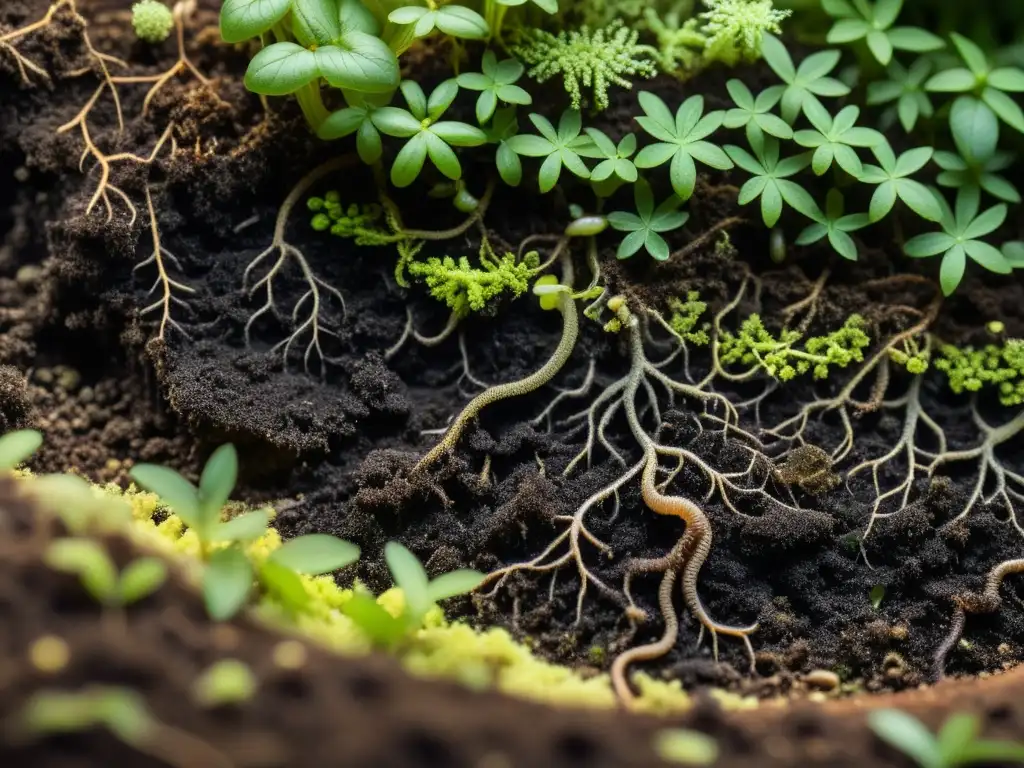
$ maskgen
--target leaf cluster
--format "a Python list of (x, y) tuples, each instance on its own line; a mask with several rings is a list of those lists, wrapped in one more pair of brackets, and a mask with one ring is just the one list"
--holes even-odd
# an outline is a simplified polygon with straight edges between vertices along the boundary
[(899, 750), (912, 759), (921, 768), (956, 768), (974, 765), (1024, 761), (1024, 744), (1005, 741), (988, 740), (980, 738), (981, 724), (977, 716), (968, 714), (954, 714), (945, 721), (937, 735), (933, 735), (917, 718), (900, 710), (892, 709), (880, 709), (868, 713), (868, 725), (880, 739)]
[(109, 608), (123, 608), (148, 596), (160, 588), (167, 578), (167, 568), (162, 561), (154, 557), (141, 557), (131, 562), (119, 573), (116, 566), (102, 545), (97, 541), (85, 538), (61, 538), (52, 542), (45, 553), (44, 561), (51, 568), (78, 576), (83, 586), (96, 601)]

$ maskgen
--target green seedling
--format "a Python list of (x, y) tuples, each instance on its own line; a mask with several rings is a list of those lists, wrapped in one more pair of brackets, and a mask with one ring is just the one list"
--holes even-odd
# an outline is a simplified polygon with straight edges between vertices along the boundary
[(978, 716), (966, 714), (955, 714), (949, 717), (935, 736), (917, 718), (903, 711), (894, 709), (879, 709), (868, 714), (868, 725), (881, 740), (894, 747), (909, 757), (921, 768), (948, 768), (1001, 762), (1024, 763), (1024, 744), (1005, 741), (979, 739), (981, 724)]
[(123, 608), (147, 597), (157, 591), (166, 581), (168, 574), (166, 564), (154, 557), (141, 557), (131, 562), (119, 574), (113, 561), (99, 542), (90, 539), (74, 538), (56, 539), (49, 545), (44, 556), (45, 563), (53, 569), (78, 576), (83, 586), (96, 601), (108, 608)]
[(885, 116), (885, 121), (891, 121), (894, 113), (906, 132), (912, 132), (920, 117), (929, 118), (934, 114), (934, 107), (924, 87), (925, 82), (932, 70), (933, 65), (930, 59), (922, 57), (916, 60), (907, 69), (894, 59), (887, 68), (888, 80), (880, 80), (869, 83), (867, 89), (867, 104), (872, 106), (896, 102), (894, 106)]
[(582, 146), (578, 152), (583, 156), (601, 161), (592, 169), (590, 179), (598, 196), (608, 198), (623, 184), (637, 182), (638, 173), (633, 157), (637, 147), (637, 140), (635, 134), (626, 133), (616, 145), (603, 131), (589, 127), (584, 129), (590, 141), (589, 145)]
[(739, 204), (745, 205), (760, 197), (763, 222), (769, 227), (774, 227), (781, 216), (785, 203), (812, 220), (818, 212), (818, 206), (804, 188), (789, 178), (806, 168), (811, 162), (810, 152), (780, 160), (780, 147), (778, 139), (768, 136), (753, 136), (751, 143), (752, 155), (743, 148), (732, 145), (726, 146), (725, 150), (736, 165), (753, 175), (741, 188), (739, 195)]
[(797, 68), (782, 42), (774, 35), (765, 33), (762, 42), (762, 54), (766, 62), (786, 85), (781, 98), (781, 113), (783, 120), (792, 125), (807, 103), (820, 103), (818, 96), (835, 98), (847, 95), (850, 91), (849, 87), (829, 75), (838, 63), (840, 52), (832, 50), (821, 51), (808, 56)]
[(193, 685), (192, 694), (195, 701), (204, 707), (211, 708), (228, 705), (240, 704), (250, 700), (256, 694), (258, 685), (255, 677), (249, 666), (243, 662), (235, 659), (224, 659), (213, 664), (198, 677)]
[(653, 191), (646, 182), (642, 180), (634, 185), (634, 200), (637, 213), (617, 211), (608, 214), (607, 219), (613, 229), (628, 233), (621, 242), (616, 253), (617, 259), (625, 259), (634, 255), (642, 248), (658, 261), (666, 261), (671, 253), (668, 245), (661, 233), (673, 231), (684, 226), (689, 217), (689, 213), (678, 211), (682, 202), (675, 194), (655, 208)]
[(483, 574), (473, 570), (463, 569), (450, 572), (430, 580), (421, 564), (414, 554), (398, 542), (389, 542), (385, 547), (385, 558), (395, 584), (404, 594), (403, 612), (396, 618), (377, 603), (373, 596), (359, 588), (341, 610), (375, 643), (387, 647), (392, 647), (422, 627), (428, 611), (440, 601), (471, 592), (482, 583)]
[(528, 92), (515, 84), (522, 76), (525, 70), (523, 64), (514, 58), (505, 59), (499, 62), (493, 51), (489, 50), (484, 53), (481, 66), (483, 72), (476, 73), (472, 72), (460, 74), (457, 78), (458, 85), (468, 90), (480, 92), (476, 102), (475, 112), (478, 123), (483, 126), (493, 117), (499, 102), (512, 105), (528, 105), (532, 103), (532, 98)]
[(33, 694), (20, 714), (18, 726), (29, 736), (36, 737), (82, 732), (104, 727), (123, 743), (137, 747), (145, 745), (154, 738), (159, 726), (149, 713), (146, 704), (140, 695), (127, 689), (99, 686), (89, 686), (77, 692), (45, 690)]
[(374, 123), (373, 115), (376, 110), (389, 104), (392, 97), (392, 93), (380, 94), (364, 94), (342, 91), (348, 106), (327, 116), (317, 130), (318, 137), (325, 140), (333, 140), (343, 138), (355, 133), (357, 153), (365, 164), (372, 165), (380, 160), (383, 153), (383, 145), (380, 133)]
[(859, 108), (852, 105), (844, 107), (833, 118), (819, 101), (809, 101), (804, 106), (804, 113), (815, 129), (795, 131), (794, 139), (798, 145), (813, 149), (811, 167), (816, 175), (823, 175), (832, 165), (833, 161), (845, 171), (856, 178), (860, 178), (864, 167), (854, 148), (872, 147), (886, 142), (884, 136), (876, 130), (855, 125), (860, 113)]
[(907, 150), (897, 158), (887, 142), (882, 142), (871, 148), (880, 165), (865, 164), (859, 179), (865, 183), (877, 185), (869, 206), (869, 215), (872, 222), (879, 221), (891, 212), (898, 199), (918, 215), (930, 221), (940, 221), (942, 214), (942, 208), (934, 193), (921, 183), (910, 177), (920, 171), (934, 155), (930, 146)]
[(766, 133), (780, 139), (792, 139), (793, 131), (789, 124), (776, 115), (772, 111), (779, 102), (785, 90), (784, 86), (773, 86), (758, 93), (756, 98), (741, 80), (731, 79), (726, 85), (735, 107), (726, 112), (723, 119), (723, 124), (726, 128), (733, 129), (745, 128), (749, 143), (752, 136)]
[(529, 3), (550, 15), (556, 14), (558, 10), (558, 0), (483, 0), (484, 15), (493, 36), (500, 41), (502, 34), (504, 21), (509, 10)]
[(721, 126), (725, 113), (720, 111), (704, 114), (704, 101), (701, 95), (692, 96), (681, 104), (674, 117), (663, 101), (655, 95), (646, 91), (639, 94), (639, 103), (645, 114), (635, 118), (642, 128), (659, 142), (643, 148), (636, 156), (635, 163), (638, 168), (649, 169), (670, 162), (670, 181), (673, 189), (683, 202), (692, 195), (696, 181), (695, 160), (718, 170), (727, 170), (733, 167), (733, 162), (721, 147), (704, 140)]
[(418, 177), (428, 156), (436, 168), (449, 179), (456, 180), (462, 176), (461, 165), (452, 147), (467, 147), (478, 146), (486, 142), (487, 136), (481, 129), (461, 122), (439, 120), (457, 96), (459, 86), (455, 79), (450, 79), (437, 86), (428, 98), (418, 83), (408, 80), (401, 81), (401, 89), (409, 110), (392, 107), (383, 107), (374, 111), (372, 118), (374, 125), (382, 132), (390, 136), (408, 139), (394, 160), (390, 172), (391, 182), (397, 187), (407, 187)]
[(43, 440), (42, 434), (35, 430), (17, 430), (3, 435), (0, 439), (0, 470), (7, 471), (13, 470), (23, 463), (35, 453), (42, 444)]
[(903, 0), (877, 0), (873, 3), (863, 0), (822, 0), (824, 11), (837, 20), (827, 34), (827, 42), (831, 44), (844, 44), (864, 40), (876, 60), (884, 66), (891, 62), (894, 49), (917, 52), (935, 51), (944, 47), (944, 42), (940, 37), (917, 27), (893, 27), (903, 6)]
[(979, 214), (979, 195), (968, 190), (961, 190), (957, 197), (955, 212), (941, 199), (942, 212), (940, 223), (942, 231), (923, 234), (910, 239), (904, 246), (904, 253), (915, 258), (926, 258), (941, 255), (940, 284), (945, 295), (950, 295), (960, 283), (964, 275), (968, 258), (990, 271), (1000, 274), (1010, 274), (1012, 266), (998, 249), (979, 239), (993, 232), (1004, 223), (1007, 213), (1006, 204), (996, 205)]
[(950, 35), (955, 47), (966, 67), (958, 67), (939, 72), (928, 79), (924, 86), (927, 91), (965, 94), (956, 100), (968, 102), (979, 100), (998, 117), (1017, 131), (1024, 133), (1024, 112), (1011, 94), (1024, 92), (1024, 70), (1014, 66), (997, 66), (992, 63), (981, 48), (971, 40), (955, 32)]
[(818, 212), (813, 223), (803, 230), (796, 240), (797, 245), (808, 245), (826, 238), (834, 250), (842, 257), (855, 262), (858, 256), (856, 244), (849, 234), (867, 226), (872, 222), (867, 213), (844, 215), (844, 202), (842, 194), (837, 189), (831, 189), (828, 195), (824, 213)]
[(265, 46), (250, 61), (244, 80), (246, 87), (253, 92), (267, 96), (295, 94), (311, 127), (317, 131), (328, 114), (320, 92), (320, 81), (325, 80), (330, 86), (355, 92), (375, 94), (392, 92), (398, 85), (400, 77), (396, 52), (377, 33), (387, 19), (377, 19), (361, 3), (343, 0), (227, 0), (221, 8), (220, 22), (221, 36), (229, 43), (241, 42), (254, 37), (272, 34), (276, 41)]
[(579, 153), (582, 148), (587, 146), (590, 140), (588, 136), (581, 136), (582, 120), (579, 111), (569, 109), (563, 112), (559, 120), (557, 131), (547, 118), (535, 113), (530, 114), (530, 120), (541, 135), (521, 134), (513, 136), (507, 140), (508, 147), (518, 155), (544, 158), (538, 176), (540, 193), (548, 193), (558, 182), (563, 166), (580, 178), (589, 179), (591, 173), (581, 158)]
[(514, 107), (497, 109), (490, 124), (485, 129), (487, 143), (497, 145), (495, 156), (495, 164), (503, 181), (510, 186), (517, 187), (522, 179), (522, 164), (519, 156), (512, 148), (509, 142), (518, 133), (519, 125)]
[(474, 10), (458, 5), (448, 5), (438, 6), (436, 0), (427, 0), (427, 6), (409, 5), (398, 8), (389, 13), (388, 20), (397, 25), (411, 25), (415, 39), (429, 36), (435, 29), (452, 37), (474, 40), (482, 40), (490, 37), (490, 29), (485, 19)]

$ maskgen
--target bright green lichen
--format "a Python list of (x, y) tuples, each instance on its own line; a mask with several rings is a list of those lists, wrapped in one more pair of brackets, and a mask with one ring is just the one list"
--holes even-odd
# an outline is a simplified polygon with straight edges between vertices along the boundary
[(800, 332), (790, 329), (781, 330), (778, 339), (765, 327), (759, 315), (753, 313), (743, 323), (737, 335), (725, 330), (721, 335), (720, 359), (723, 365), (741, 364), (750, 367), (759, 367), (772, 377), (787, 381), (812, 370), (815, 379), (828, 378), (830, 365), (842, 368), (853, 362), (863, 362), (863, 351), (871, 342), (864, 330), (864, 319), (858, 315), (851, 315), (841, 328), (826, 335), (807, 339), (801, 350), (793, 347), (803, 338)]
[(174, 21), (171, 9), (158, 0), (142, 0), (132, 5), (132, 24), (139, 39), (152, 43), (160, 43), (168, 38), (173, 27)]
[(669, 319), (669, 325), (674, 332), (687, 342), (700, 346), (707, 345), (710, 339), (705, 326), (697, 327), (702, 315), (707, 309), (707, 303), (699, 300), (699, 295), (697, 291), (692, 291), (687, 294), (687, 300), (673, 299), (669, 301), (669, 308), (671, 312)]
[(945, 373), (951, 389), (958, 394), (966, 392), (974, 393), (989, 385), (998, 385), (1000, 403), (1006, 406), (1024, 405), (1024, 339), (1010, 339), (1000, 345), (990, 344), (978, 349), (969, 346), (961, 348), (947, 344), (940, 347), (934, 364), (935, 368)]
[(509, 294), (516, 299), (529, 288), (531, 280), (539, 264), (538, 252), (528, 252), (520, 262), (512, 252), (499, 258), (486, 246), (480, 251), (480, 268), (473, 267), (465, 255), (457, 260), (449, 256), (441, 258), (431, 257), (424, 261), (410, 261), (407, 265), (408, 274), (423, 280), (434, 298), (445, 303), (457, 317), (464, 317), (472, 311), (478, 312), (484, 309), (489, 301), (503, 294)]
[(564, 86), (571, 98), (571, 109), (581, 110), (583, 96), (581, 87), (592, 87), (594, 108), (601, 111), (609, 105), (608, 88), (613, 84), (628, 89), (632, 87), (630, 76), (649, 78), (655, 76), (657, 51), (650, 46), (638, 44), (639, 33), (624, 26), (621, 20), (615, 20), (606, 27), (593, 32), (585, 24), (577, 30), (559, 32), (557, 36), (540, 29), (526, 29), (521, 33), (517, 44), (512, 47), (512, 53), (533, 67), (526, 74), (540, 83), (558, 74), (562, 74)]

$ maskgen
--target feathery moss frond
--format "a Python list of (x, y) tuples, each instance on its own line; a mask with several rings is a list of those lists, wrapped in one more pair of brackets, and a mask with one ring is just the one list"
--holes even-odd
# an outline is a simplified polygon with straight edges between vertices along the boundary
[(527, 290), (539, 264), (539, 255), (534, 251), (527, 253), (521, 261), (517, 261), (515, 254), (509, 252), (498, 258), (486, 245), (481, 248), (480, 258), (481, 268), (473, 267), (467, 257), (431, 257), (424, 261), (410, 261), (407, 265), (408, 274), (423, 280), (434, 298), (445, 303), (459, 318), (464, 317), (472, 311), (481, 312), (491, 300), (506, 292), (517, 298)]
[(706, 38), (704, 57), (708, 62), (717, 61), (732, 66), (742, 60), (753, 61), (760, 57), (762, 37), (765, 32), (780, 33), (780, 23), (792, 14), (791, 10), (776, 10), (772, 0), (702, 0), (708, 10), (698, 15), (704, 22), (700, 31)]
[(593, 32), (585, 24), (577, 30), (559, 32), (557, 36), (543, 30), (531, 28), (523, 31), (517, 44), (512, 47), (512, 53), (533, 67), (526, 74), (540, 83), (558, 74), (562, 75), (565, 89), (570, 95), (572, 109), (580, 110), (582, 102), (582, 87), (592, 87), (594, 108), (602, 110), (609, 106), (608, 89), (613, 84), (628, 89), (632, 87), (630, 76), (650, 78), (656, 74), (655, 60), (658, 52), (650, 46), (638, 44), (639, 33), (626, 27), (617, 19), (604, 28)]

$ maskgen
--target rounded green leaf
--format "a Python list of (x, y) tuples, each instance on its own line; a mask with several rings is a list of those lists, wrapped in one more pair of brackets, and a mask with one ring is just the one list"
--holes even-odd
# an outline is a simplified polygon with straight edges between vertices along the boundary
[(541, 193), (547, 193), (556, 185), (560, 176), (562, 165), (561, 158), (558, 153), (553, 153), (548, 156), (541, 165), (538, 174), (538, 179), (539, 189)]
[(422, 128), (422, 123), (407, 111), (396, 107), (383, 107), (371, 113), (370, 117), (375, 127), (387, 135), (399, 138), (409, 138), (421, 132)]
[(496, 108), (498, 99), (494, 91), (489, 89), (481, 92), (477, 99), (475, 107), (475, 115), (479, 124), (482, 125), (489, 121), (493, 115)]
[(637, 155), (634, 162), (638, 168), (653, 168), (661, 165), (667, 162), (677, 154), (681, 149), (675, 144), (663, 143), (655, 143), (642, 148)]
[(270, 555), (270, 560), (297, 573), (312, 575), (326, 574), (343, 568), (357, 561), (360, 555), (360, 548), (352, 543), (327, 534), (310, 534), (294, 538), (284, 543)]
[(652, 230), (648, 230), (646, 234), (644, 245), (649, 254), (656, 260), (661, 261), (666, 261), (670, 255), (670, 250), (668, 244), (662, 236)]
[(692, 196), (696, 181), (696, 170), (693, 160), (690, 155), (683, 151), (675, 153), (670, 166), (670, 182), (675, 193), (684, 201)]
[(143, 463), (135, 465), (130, 472), (130, 477), (144, 489), (154, 493), (190, 528), (201, 528), (203, 521), (198, 491), (193, 485), (174, 470), (157, 465)]
[(467, 124), (455, 121), (441, 121), (430, 126), (429, 131), (453, 146), (466, 147), (480, 146), (486, 142), (487, 136), (481, 129)]
[(199, 483), (198, 496), (204, 514), (211, 524), (219, 519), (220, 511), (229, 499), (237, 481), (238, 467), (237, 451), (232, 444), (225, 444), (216, 449), (205, 464)]
[(426, 108), (426, 114), (432, 120), (437, 120), (448, 108), (454, 100), (458, 93), (458, 84), (456, 79), (451, 78), (439, 84), (432, 92), (427, 101)]
[(709, 142), (703, 141), (697, 141), (687, 146), (686, 151), (696, 160), (710, 167), (720, 170), (729, 170), (735, 166), (727, 154), (719, 147)]
[(972, 97), (960, 97), (955, 100), (950, 111), (950, 125), (955, 144), (965, 159), (985, 160), (994, 153), (999, 139), (999, 127), (994, 113), (986, 104)]
[(744, 183), (740, 190), (738, 197), (738, 201), (740, 205), (744, 205), (748, 204), (762, 194), (768, 182), (767, 178), (763, 176), (757, 176)]
[(924, 86), (926, 90), (936, 92), (964, 92), (972, 90), (976, 83), (976, 78), (969, 70), (962, 68), (955, 68), (934, 75), (926, 81)]
[(396, 55), (380, 38), (351, 28), (344, 32), (335, 45), (322, 46), (314, 52), (321, 75), (334, 87), (369, 93), (384, 93), (392, 90), (399, 84), (400, 72)]
[(326, 118), (317, 131), (318, 137), (324, 140), (331, 140), (343, 138), (357, 131), (362, 123), (369, 119), (365, 109), (350, 108), (334, 111)]
[(220, 10), (220, 30), (222, 39), (228, 43), (239, 43), (267, 32), (276, 24), (283, 19), (291, 8), (292, 0), (225, 0)]
[(792, 139), (794, 134), (792, 128), (784, 121), (779, 117), (773, 114), (760, 114), (754, 117), (754, 121), (764, 132), (781, 139)]
[(894, 49), (916, 52), (926, 52), (935, 51), (943, 48), (945, 44), (941, 37), (922, 29), (915, 27), (896, 27), (888, 30), (888, 39)]
[(454, 180), (461, 178), (462, 170), (458, 159), (454, 152), (440, 137), (428, 131), (422, 134), (430, 160), (441, 173), (448, 178)]
[(121, 605), (129, 605), (147, 597), (159, 589), (167, 579), (168, 571), (163, 561), (154, 557), (143, 557), (131, 562), (122, 572), (119, 582), (119, 593)]
[(388, 21), (401, 25), (413, 24), (420, 20), (423, 16), (429, 12), (428, 8), (421, 6), (404, 6), (391, 11), (388, 15)]
[(461, 73), (456, 79), (459, 86), (468, 90), (481, 91), (485, 91), (491, 89), (494, 84), (493, 79), (482, 73), (477, 72)]
[(904, 248), (905, 254), (911, 257), (918, 258), (935, 256), (948, 250), (956, 244), (956, 239), (943, 232), (933, 232), (916, 236), (905, 243)]
[(309, 605), (311, 598), (302, 580), (296, 571), (278, 563), (272, 559), (268, 559), (261, 564), (259, 569), (258, 578), (264, 589), (287, 608), (293, 611), (302, 611)]
[(292, 93), (319, 76), (317, 57), (314, 53), (295, 43), (287, 42), (272, 43), (258, 52), (249, 63), (244, 79), (244, 83), (247, 89), (258, 94), (270, 96), (280, 96)]
[(1014, 269), (1010, 263), (998, 249), (984, 242), (972, 240), (963, 243), (963, 248), (971, 259), (989, 271), (1000, 274), (1009, 274)]
[(252, 588), (253, 574), (251, 563), (243, 552), (235, 546), (215, 551), (211, 556), (203, 575), (202, 591), (208, 614), (216, 621), (224, 621), (235, 615), (244, 605)]
[(418, 558), (404, 546), (397, 542), (392, 541), (385, 544), (384, 557), (396, 585), (403, 590), (408, 613), (418, 621), (429, 610), (431, 603), (428, 587), (429, 581), (426, 573)]
[(0, 437), (0, 470), (11, 470), (21, 464), (37, 451), (43, 441), (43, 435), (38, 430), (16, 430)]
[(359, 126), (357, 134), (357, 152), (361, 160), (367, 165), (371, 165), (380, 160), (383, 150), (382, 141), (379, 132), (373, 124), (371, 120), (367, 119)]
[(438, 9), (435, 25), (443, 32), (454, 37), (478, 40), (486, 39), (490, 33), (490, 29), (484, 18), (476, 12), (463, 6), (449, 5)]
[(783, 179), (778, 179), (775, 184), (782, 197), (789, 206), (806, 217), (816, 219), (821, 215), (818, 207), (811, 195), (801, 186), (794, 182)]
[(616, 258), (621, 260), (632, 257), (644, 246), (647, 234), (646, 230), (637, 230), (630, 233), (624, 237), (617, 249)]
[(258, 510), (246, 513), (233, 518), (214, 527), (209, 537), (209, 541), (220, 542), (248, 542), (257, 539), (267, 531), (270, 517), (266, 510)]
[(842, 257), (850, 261), (857, 261), (858, 257), (858, 251), (854, 240), (845, 232), (834, 229), (828, 233), (828, 239), (834, 250)]
[(800, 233), (795, 241), (796, 245), (809, 245), (819, 241), (828, 235), (828, 227), (824, 224), (816, 222), (809, 225)]
[(499, 146), (496, 153), (496, 166), (503, 181), (510, 186), (517, 187), (521, 181), (522, 177), (522, 165), (518, 155), (508, 146), (507, 142), (502, 142)]
[(917, 172), (926, 165), (933, 155), (934, 151), (932, 147), (919, 147), (902, 153), (896, 162), (895, 167), (895, 175), (905, 177)]
[(405, 144), (394, 159), (390, 174), (391, 181), (394, 186), (401, 188), (407, 187), (415, 181), (422, 169), (427, 154), (426, 142), (423, 133), (418, 133)]
[(104, 548), (96, 541), (89, 539), (78, 539), (66, 538), (55, 540), (48, 546), (44, 556), (44, 561), (50, 568), (78, 576), (82, 584), (91, 596), (100, 603), (108, 604), (117, 598), (117, 573), (114, 565)]
[(763, 221), (769, 227), (773, 227), (778, 221), (781, 216), (783, 205), (782, 196), (776, 182), (769, 182), (765, 186), (761, 196), (761, 208)]
[(503, 102), (510, 104), (522, 105), (523, 106), (532, 104), (532, 96), (524, 89), (518, 86), (510, 84), (499, 85), (495, 91), (496, 96)]
[(466, 594), (478, 588), (483, 581), (484, 575), (478, 571), (466, 569), (459, 569), (439, 576), (428, 584), (428, 592), (430, 600), (435, 603), (453, 597)]
[(867, 35), (872, 29), (870, 24), (862, 19), (850, 19), (839, 19), (829, 31), (826, 38), (826, 42), (833, 45), (838, 44), (846, 44), (861, 39)]
[(966, 266), (966, 256), (964, 248), (959, 245), (955, 245), (944, 255), (940, 269), (940, 284), (944, 295), (948, 296), (952, 294), (962, 280)]

